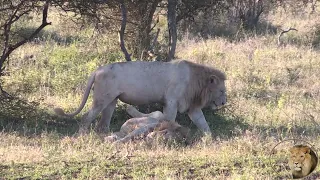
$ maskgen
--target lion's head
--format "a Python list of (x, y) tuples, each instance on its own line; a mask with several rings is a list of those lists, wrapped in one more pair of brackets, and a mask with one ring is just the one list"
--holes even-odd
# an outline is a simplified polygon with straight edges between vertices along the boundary
[(224, 77), (220, 77), (216, 75), (212, 75), (209, 77), (207, 91), (210, 91), (208, 92), (207, 93), (208, 98), (209, 97), (206, 103), (206, 106), (211, 106), (212, 109), (215, 109), (220, 106), (225, 105), (227, 101), (226, 88), (225, 83), (225, 79)]
[(225, 87), (226, 74), (221, 71), (217, 69), (210, 67), (204, 66), (190, 62), (188, 62), (191, 68), (191, 79), (188, 89), (187, 87), (186, 97), (192, 98), (187, 100), (191, 107), (191, 108), (199, 106), (202, 108), (205, 107), (212, 107), (210, 108), (215, 109), (219, 106), (225, 105), (227, 102), (226, 85)]
[(303, 145), (298, 145), (293, 147), (288, 151), (290, 151), (289, 164), (290, 168), (294, 178), (299, 178), (304, 177), (311, 173), (312, 170), (314, 169), (315, 163), (310, 153), (311, 151), (310, 147)]
[(153, 139), (156, 137), (161, 137), (167, 140), (171, 139), (172, 140), (176, 140), (180, 141), (182, 140), (186, 140), (190, 131), (190, 129), (182, 126), (176, 122), (174, 121), (162, 121), (154, 130), (154, 131), (148, 134), (148, 139)]

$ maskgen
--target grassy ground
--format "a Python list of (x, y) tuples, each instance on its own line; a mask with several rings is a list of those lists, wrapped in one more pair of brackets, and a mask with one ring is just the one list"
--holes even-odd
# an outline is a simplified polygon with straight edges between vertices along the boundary
[[(38, 40), (30, 43), (17, 50), (10, 60), (7, 76), (3, 78), (7, 90), (32, 103), (27, 103), (15, 98), (6, 101), (2, 99), (0, 107), (0, 126), (3, 130), (0, 134), (0, 178), (9, 179), (135, 179), (280, 179), (291, 178), (287, 164), (287, 148), (293, 145), (294, 141), (290, 140), (278, 145), (283, 140), (294, 138), (305, 140), (313, 146), (316, 151), (320, 152), (320, 81), (320, 52), (318, 48), (320, 33), (318, 14), (308, 15), (283, 14), (280, 9), (264, 19), (275, 27), (295, 27), (300, 31), (287, 33), (283, 38), (283, 45), (277, 46), (277, 35), (268, 32), (252, 35), (242, 31), (235, 34), (240, 40), (217, 38), (202, 39), (185, 35), (177, 46), (177, 57), (220, 68), (227, 73), (228, 105), (224, 108), (215, 112), (205, 109), (205, 114), (214, 136), (212, 141), (205, 137), (200, 139), (198, 131), (193, 133), (193, 142), (189, 145), (175, 143), (165, 144), (161, 142), (150, 143), (138, 142), (115, 146), (105, 143), (102, 137), (92, 134), (77, 138), (72, 135), (77, 131), (79, 116), (75, 119), (64, 119), (56, 117), (52, 111), (52, 107), (59, 106), (71, 111), (78, 106), (88, 75), (100, 65), (112, 62), (122, 61), (123, 57), (113, 36), (109, 34), (97, 35), (89, 28), (81, 29), (71, 22), (60, 19), (55, 15), (49, 17), (58, 23), (48, 28), (39, 36)], [(112, 131), (116, 130), (128, 117), (123, 109), (123, 104), (119, 104), (112, 120)], [(178, 115), (177, 121), (197, 131), (186, 115)], [(320, 179), (320, 165), (309, 179)], [(154, 110), (154, 108), (140, 107), (145, 112)]]

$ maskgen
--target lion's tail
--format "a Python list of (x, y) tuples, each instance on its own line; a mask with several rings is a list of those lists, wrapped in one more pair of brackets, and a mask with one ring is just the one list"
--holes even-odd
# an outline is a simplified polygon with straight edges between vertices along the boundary
[(95, 73), (92, 73), (87, 83), (85, 92), (83, 96), (82, 101), (78, 109), (74, 112), (69, 114), (64, 112), (64, 110), (60, 108), (54, 108), (54, 111), (57, 115), (69, 117), (73, 117), (81, 112), (81, 111), (85, 105), (89, 95), (90, 91), (95, 79)]

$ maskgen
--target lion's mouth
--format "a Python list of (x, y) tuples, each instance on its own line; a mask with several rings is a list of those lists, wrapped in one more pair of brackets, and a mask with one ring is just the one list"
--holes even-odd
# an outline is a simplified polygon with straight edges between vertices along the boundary
[(301, 171), (302, 170), (301, 167), (295, 167), (294, 170), (297, 171)]
[(218, 107), (214, 101), (211, 105), (211, 109), (214, 110), (218, 109)]

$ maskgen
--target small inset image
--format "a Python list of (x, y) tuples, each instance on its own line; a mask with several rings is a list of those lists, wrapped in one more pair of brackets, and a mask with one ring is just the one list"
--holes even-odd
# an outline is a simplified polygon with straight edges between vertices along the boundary
[(270, 161), (271, 165), (275, 171), (277, 177), (286, 178), (299, 179), (307, 176), (311, 174), (316, 169), (318, 162), (318, 156), (311, 144), (303, 140), (293, 139), (288, 139), (277, 144), (272, 150), (270, 157)]
[(296, 145), (292, 147), (289, 149), (290, 153), (288, 162), (290, 167), (293, 178), (294, 179), (302, 178), (308, 176), (316, 167), (318, 162), (318, 158), (316, 154), (310, 146), (306, 145), (299, 144), (301, 145)]

